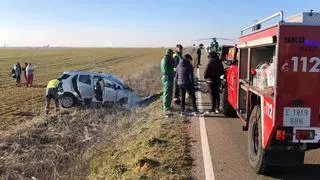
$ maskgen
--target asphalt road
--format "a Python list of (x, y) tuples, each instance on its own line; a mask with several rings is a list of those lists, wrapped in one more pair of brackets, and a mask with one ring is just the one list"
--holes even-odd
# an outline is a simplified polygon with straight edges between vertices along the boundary
[[(237, 118), (226, 118), (222, 115), (213, 115), (210, 117), (204, 117), (208, 139), (209, 147), (215, 180), (226, 180), (230, 179), (234, 180), (269, 179), (299, 180), (320, 179), (320, 150), (314, 150), (306, 153), (305, 161), (305, 165), (299, 168), (277, 167), (266, 176), (254, 174), (248, 163), (247, 148), (247, 132), (243, 131), (241, 121)], [(191, 121), (191, 129), (192, 148), (191, 150), (193, 155), (194, 161), (193, 175), (195, 179), (205, 179), (204, 172), (203, 158), (202, 154), (200, 133), (199, 126), (199, 119), (193, 118)], [(203, 110), (209, 109), (210, 101), (208, 94), (202, 94), (202, 104), (197, 103), (199, 107), (203, 106)], [(200, 77), (202, 77), (202, 73), (205, 66), (201, 66), (200, 69)], [(203, 65), (207, 64), (206, 59), (203, 59)]]

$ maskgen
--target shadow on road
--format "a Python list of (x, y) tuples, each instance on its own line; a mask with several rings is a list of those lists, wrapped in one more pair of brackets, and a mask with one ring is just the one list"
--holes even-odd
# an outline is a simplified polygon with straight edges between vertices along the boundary
[(266, 176), (272, 177), (273, 178), (287, 180), (316, 180), (320, 179), (320, 165), (316, 164), (306, 164), (300, 167), (280, 167), (272, 169)]

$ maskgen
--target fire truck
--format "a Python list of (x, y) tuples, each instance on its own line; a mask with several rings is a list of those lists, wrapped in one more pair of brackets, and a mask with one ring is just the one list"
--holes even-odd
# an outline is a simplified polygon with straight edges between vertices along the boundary
[(256, 173), (265, 173), (270, 167), (288, 165), (302, 165), (304, 161), (305, 152), (320, 147), (320, 30), (320, 13), (310, 12), (303, 12), (284, 20), (282, 11), (277, 13), (243, 29), (237, 45), (238, 52), (237, 56), (238, 58), (230, 63), (225, 75), (225, 83), (223, 103), (224, 113), (227, 116), (238, 116), (243, 123), (242, 129), (248, 132), (248, 153), (249, 163)]

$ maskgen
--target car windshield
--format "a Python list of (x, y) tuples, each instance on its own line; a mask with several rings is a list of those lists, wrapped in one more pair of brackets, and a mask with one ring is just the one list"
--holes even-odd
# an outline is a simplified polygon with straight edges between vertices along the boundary
[(128, 85), (127, 85), (116, 77), (114, 76), (110, 76), (109, 78), (113, 81), (122, 86), (124, 87), (122, 88), (129, 89)]
[(63, 74), (62, 75), (57, 78), (59, 78), (63, 80), (69, 78), (70, 76), (71, 75), (65, 73)]

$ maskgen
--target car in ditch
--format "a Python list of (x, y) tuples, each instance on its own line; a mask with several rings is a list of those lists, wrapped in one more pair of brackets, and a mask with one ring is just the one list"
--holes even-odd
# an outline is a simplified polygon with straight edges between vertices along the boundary
[(119, 103), (119, 104), (130, 107), (137, 105), (141, 101), (141, 97), (138, 95), (127, 85), (120, 79), (112, 74), (99, 72), (70, 71), (65, 71), (59, 78), (62, 80), (58, 88), (59, 100), (60, 103), (63, 108), (70, 108), (78, 105), (85, 104), (88, 102), (92, 103), (99, 102), (95, 95), (95, 90), (94, 90), (98, 80), (102, 78), (104, 86), (102, 101), (103, 104)]

